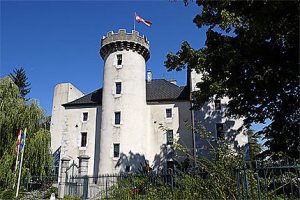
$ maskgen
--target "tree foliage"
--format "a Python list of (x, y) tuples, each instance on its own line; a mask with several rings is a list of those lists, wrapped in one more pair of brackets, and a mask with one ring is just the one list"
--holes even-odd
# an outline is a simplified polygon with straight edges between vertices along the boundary
[(195, 17), (193, 21), (199, 28), (207, 28), (206, 37), (206, 46), (199, 50), (195, 50), (186, 42), (182, 43), (181, 50), (175, 54), (169, 53), (165, 64), (168, 70), (181, 70), (186, 67), (191, 70), (195, 70), (203, 75), (202, 81), (196, 84), (200, 91), (194, 93), (195, 108), (200, 107), (205, 102), (211, 99), (215, 94), (219, 97), (229, 96), (230, 100), (228, 104), (227, 115), (245, 118), (244, 125), (249, 125), (253, 123), (264, 123), (268, 118), (272, 122), (258, 133), (266, 139), (265, 145), (269, 148), (261, 155), (265, 156), (269, 155), (275, 158), (280, 154), (299, 158), (299, 122), (300, 117), (299, 98), (299, 38), (299, 2), (295, 1), (284, 2), (280, 1), (211, 1), (198, 0), (197, 4), (202, 7), (202, 12)]
[(16, 176), (14, 173), (14, 167), (16, 159), (16, 155), (15, 144), (17, 137), (18, 130), (27, 128), (26, 146), (25, 151), (22, 172), (23, 175), (44, 175), (49, 174), (51, 164), (52, 164), (50, 148), (50, 132), (45, 127), (46, 118), (43, 110), (35, 101), (27, 102), (20, 96), (20, 92), (18, 88), (9, 77), (0, 79), (0, 161), (1, 165), (0, 170), (0, 186), (11, 187), (15, 180)]
[(12, 74), (11, 72), (10, 75), (10, 76), (13, 81), (18, 87), (20, 91), (20, 95), (25, 99), (25, 97), (30, 91), (31, 90), (30, 85), (31, 85), (28, 81), (28, 76), (27, 78), (26, 73), (24, 69), (24, 68), (21, 67), (20, 69), (14, 69)]

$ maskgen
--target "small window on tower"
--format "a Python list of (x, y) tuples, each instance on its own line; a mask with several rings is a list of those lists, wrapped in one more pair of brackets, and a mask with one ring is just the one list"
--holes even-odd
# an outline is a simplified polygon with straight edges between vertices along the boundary
[(224, 124), (222, 123), (218, 123), (216, 124), (217, 138), (219, 139), (224, 138)]
[(166, 118), (172, 118), (172, 108), (168, 108), (167, 110), (166, 108)]
[(115, 112), (115, 124), (118, 125), (120, 124), (121, 118), (121, 112)]
[(167, 145), (173, 145), (173, 139), (174, 141), (173, 134), (173, 130), (167, 130), (166, 137), (167, 135)]
[(122, 56), (123, 55), (119, 54), (117, 56), (117, 65), (122, 65)]
[(214, 101), (215, 105), (215, 110), (221, 110), (221, 101), (220, 100), (216, 100)]
[(115, 158), (119, 157), (120, 151), (120, 144), (119, 143), (115, 143), (114, 145), (113, 143), (113, 157)]
[(88, 112), (84, 112), (83, 115), (83, 121), (87, 121), (88, 119)]
[(81, 135), (81, 147), (86, 147), (87, 141), (87, 133), (86, 132), (82, 132)]
[(121, 94), (121, 88), (122, 90), (121, 86), (121, 82), (116, 82), (116, 94)]

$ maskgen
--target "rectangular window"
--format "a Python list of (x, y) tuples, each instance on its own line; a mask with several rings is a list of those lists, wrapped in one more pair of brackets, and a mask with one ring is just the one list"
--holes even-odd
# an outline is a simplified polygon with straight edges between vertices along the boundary
[(125, 169), (125, 172), (130, 172), (130, 168), (131, 168), (128, 164)]
[(88, 119), (88, 114), (89, 113), (85, 112), (83, 114), (83, 121), (87, 121)]
[(174, 138), (173, 137), (173, 130), (167, 130), (167, 134), (166, 132), (167, 136), (167, 145), (172, 145), (173, 143)]
[(174, 169), (174, 162), (172, 161), (167, 161), (167, 169)]
[(224, 138), (224, 124), (222, 123), (217, 123), (216, 126), (217, 133), (217, 137), (218, 139), (223, 138)]
[(122, 56), (123, 55), (119, 54), (117, 56), (117, 65), (122, 65)]
[(115, 143), (114, 145), (113, 143), (113, 151), (114, 155), (112, 156), (116, 157), (114, 158), (119, 157), (120, 153), (120, 144), (119, 143)]
[(120, 124), (121, 118), (121, 112), (115, 112), (115, 123), (116, 125)]
[(116, 94), (121, 94), (121, 88), (122, 90), (121, 86), (121, 82), (117, 82), (115, 83), (116, 85)]
[(221, 101), (220, 100), (216, 100), (214, 101), (215, 105), (215, 110), (221, 110)]
[(170, 108), (166, 109), (166, 118), (172, 118), (172, 110), (173, 109)]
[(81, 147), (86, 147), (87, 141), (87, 133), (86, 132), (82, 132), (81, 135)]

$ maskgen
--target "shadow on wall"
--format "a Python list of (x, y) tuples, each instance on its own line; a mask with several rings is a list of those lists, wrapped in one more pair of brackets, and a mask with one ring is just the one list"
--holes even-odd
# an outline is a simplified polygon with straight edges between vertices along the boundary
[(137, 173), (142, 171), (142, 167), (146, 160), (144, 155), (142, 155), (138, 153), (135, 154), (130, 151), (129, 154), (130, 155), (127, 155), (123, 153), (120, 154), (120, 157), (116, 165), (115, 164), (115, 168), (119, 168), (120, 170), (118, 171), (123, 172), (133, 172)]
[[(242, 133), (241, 128), (235, 127), (236, 123), (235, 119), (229, 119), (225, 117), (226, 108), (226, 104), (221, 105), (222, 110), (215, 110), (213, 105), (210, 103), (205, 103), (201, 109), (194, 112), (195, 123), (196, 135), (196, 147), (198, 151), (198, 156), (209, 156), (210, 154), (211, 148), (216, 148), (218, 139), (217, 134), (217, 130), (216, 125), (219, 123), (223, 124), (223, 129), (222, 134), (226, 141), (233, 145), (235, 150), (242, 150), (242, 147), (239, 145), (237, 136)], [(203, 131), (201, 126), (204, 126), (206, 130), (205, 130), (209, 135), (206, 139), (203, 135)]]
[(99, 172), (99, 166), (98, 168), (100, 161), (100, 147), (101, 133), (100, 135), (101, 126), (100, 128), (101, 122), (101, 107), (97, 107), (96, 114), (96, 122), (95, 143), (94, 150), (95, 148), (94, 155), (94, 164), (93, 168), (94, 170), (93, 172), (94, 176), (97, 176)]
[(172, 163), (175, 159), (174, 150), (172, 146), (170, 145), (162, 145), (161, 148), (160, 153), (155, 155), (153, 161), (151, 165), (149, 164), (149, 160), (146, 160), (144, 155), (138, 153), (134, 153), (130, 151), (128, 155), (127, 155), (123, 153), (120, 154), (120, 158), (115, 166), (115, 168), (119, 168), (120, 173), (121, 172), (125, 172), (142, 173), (148, 172), (153, 170), (154, 171), (159, 171), (164, 170), (168, 168), (168, 163)]

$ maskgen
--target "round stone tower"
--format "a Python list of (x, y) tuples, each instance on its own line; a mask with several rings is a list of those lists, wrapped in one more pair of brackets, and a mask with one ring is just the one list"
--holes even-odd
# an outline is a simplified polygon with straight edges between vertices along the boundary
[(134, 162), (141, 162), (138, 160), (129, 161), (134, 158), (138, 159), (146, 154), (147, 113), (146, 96), (146, 84), (145, 79), (146, 61), (150, 58), (149, 43), (144, 36), (140, 36), (136, 30), (131, 33), (126, 33), (126, 31), (121, 29), (118, 33), (108, 32), (101, 41), (101, 45), (100, 54), (104, 61), (104, 74), (103, 85), (102, 108), (101, 133), (100, 142), (100, 158), (99, 173), (101, 174), (132, 170), (134, 166), (130, 165)]

